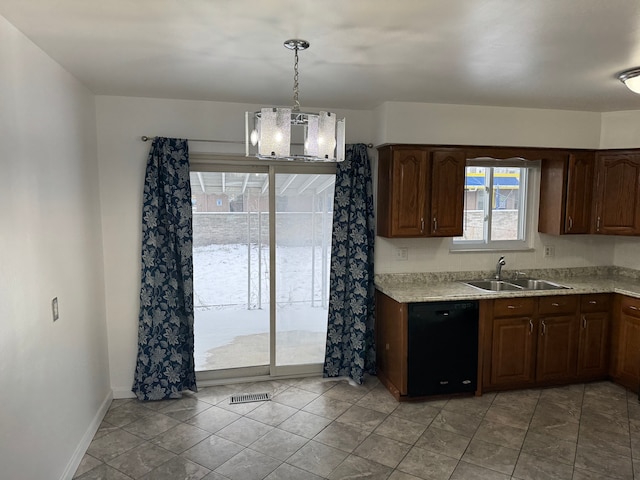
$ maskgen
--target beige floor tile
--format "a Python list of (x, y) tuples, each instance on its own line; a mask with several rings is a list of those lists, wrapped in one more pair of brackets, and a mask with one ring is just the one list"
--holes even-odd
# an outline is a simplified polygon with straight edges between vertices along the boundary
[[(344, 380), (328, 380), (317, 377), (205, 387), (195, 394), (186, 393), (181, 399), (144, 403), (134, 399), (114, 400), (75, 475), (73, 480), (251, 480), (307, 480), (360, 478), (398, 480), (547, 480), (627, 480), (640, 475), (640, 405), (637, 395), (607, 381), (561, 387), (492, 393), (479, 397), (460, 397), (411, 402), (396, 402), (376, 378), (367, 376), (363, 385), (354, 387)], [(273, 401), (229, 405), (231, 394), (271, 391)]]
[(413, 447), (398, 466), (397, 469), (405, 473), (416, 476), (420, 478), (429, 479), (449, 478), (457, 466), (458, 460), (453, 458), (416, 447)]
[(324, 477), (328, 477), (335, 468), (344, 461), (348, 455), (347, 453), (312, 440), (305, 445), (287, 460), (287, 463), (319, 476)]
[(369, 433), (357, 428), (337, 422), (333, 422), (314, 437), (314, 440), (324, 444), (350, 453), (356, 448), (368, 437)]
[(307, 438), (276, 428), (275, 428), (251, 444), (250, 448), (264, 454), (282, 461), (287, 459), (308, 442)]
[(233, 457), (216, 469), (216, 472), (232, 480), (261, 480), (275, 470), (281, 463), (280, 461), (250, 449), (246, 449)]
[(462, 458), (463, 461), (505, 474), (511, 475), (515, 467), (520, 451), (473, 439), (469, 445)]
[(409, 451), (411, 449), (411, 445), (374, 434), (372, 434), (363, 441), (353, 452), (357, 456), (368, 459), (392, 468), (396, 467)]
[(432, 426), (427, 429), (417, 441), (415, 446), (437, 453), (445, 455), (453, 458), (460, 459), (467, 448), (470, 442), (469, 438), (449, 431), (436, 428)]

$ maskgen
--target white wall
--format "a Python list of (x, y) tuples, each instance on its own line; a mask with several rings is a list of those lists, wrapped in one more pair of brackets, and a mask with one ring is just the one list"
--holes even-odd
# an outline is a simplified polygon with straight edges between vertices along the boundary
[(600, 142), (599, 148), (603, 149), (620, 148), (640, 148), (640, 111), (623, 111), (619, 112), (607, 112), (602, 114), (602, 124)]
[[(573, 148), (598, 148), (600, 143), (601, 113), (516, 108), (386, 102), (375, 110), (377, 144), (388, 143), (515, 146)], [(539, 179), (535, 177), (531, 188), (536, 194), (531, 199), (529, 229), (534, 232), (533, 250), (522, 252), (503, 252), (507, 260), (506, 270), (611, 265), (615, 254), (615, 238), (595, 236), (552, 236), (537, 233)], [(375, 273), (392, 273), (485, 270), (493, 269), (500, 253), (449, 253), (451, 239), (391, 239), (376, 237)], [(394, 260), (394, 250), (401, 247), (408, 247), (408, 261)], [(555, 246), (555, 256), (546, 258), (542, 256), (543, 245)]]
[(601, 117), (600, 113), (553, 110), (456, 105), (386, 102), (375, 110), (376, 126), (376, 143), (398, 143), (511, 146), (556, 147), (563, 148), (598, 148), (600, 141)]
[[(0, 160), (0, 382), (0, 477), (8, 479), (50, 480), (71, 477), (101, 418), (101, 412), (110, 398), (105, 316), (102, 248), (99, 201), (94, 96), (0, 16), (0, 144), (2, 148)], [(60, 317), (56, 323), (52, 322), (51, 301), (58, 296)]]
[[(141, 135), (175, 137), (197, 139), (244, 140), (244, 112), (258, 109), (257, 105), (209, 102), (97, 96), (98, 154), (100, 169), (100, 187), (103, 218), (103, 232), (107, 313), (112, 389), (116, 397), (130, 397), (136, 356), (140, 271), (140, 217), (145, 164), (150, 145), (139, 140)], [(348, 143), (371, 143), (373, 135), (372, 113), (368, 111), (336, 111), (346, 118)], [(190, 142), (190, 151), (228, 152), (228, 147), (222, 145)], [(236, 151), (244, 153), (244, 145), (239, 145)]]

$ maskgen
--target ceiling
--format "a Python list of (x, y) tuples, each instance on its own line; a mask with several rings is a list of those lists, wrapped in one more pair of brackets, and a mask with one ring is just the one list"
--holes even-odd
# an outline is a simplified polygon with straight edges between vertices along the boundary
[(633, 0), (293, 0), (0, 0), (0, 14), (96, 94), (222, 101), (276, 105), (292, 105), (293, 53), (282, 46), (288, 38), (304, 38), (311, 43), (310, 49), (300, 53), (300, 104), (312, 107), (371, 109), (386, 101), (466, 104), (596, 111), (640, 110), (640, 96), (629, 92), (615, 77), (616, 72), (640, 65), (640, 2)]

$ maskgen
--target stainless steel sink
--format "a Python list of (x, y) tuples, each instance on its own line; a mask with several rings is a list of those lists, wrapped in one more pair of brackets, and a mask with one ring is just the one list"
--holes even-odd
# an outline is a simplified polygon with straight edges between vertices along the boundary
[(523, 287), (510, 283), (504, 281), (492, 280), (475, 280), (464, 282), (470, 286), (484, 290), (495, 291), (504, 291), (523, 290)]
[(565, 286), (554, 283), (549, 281), (536, 279), (520, 279), (516, 280), (510, 280), (509, 282), (515, 285), (521, 286), (523, 289), (534, 290), (547, 290), (566, 289), (570, 288)]
[(463, 282), (464, 283), (475, 288), (487, 291), (504, 291), (539, 290), (551, 290), (566, 289), (570, 288), (550, 281), (537, 279), (521, 279), (505, 281), (504, 280), (483, 279), (479, 280), (471, 280)]

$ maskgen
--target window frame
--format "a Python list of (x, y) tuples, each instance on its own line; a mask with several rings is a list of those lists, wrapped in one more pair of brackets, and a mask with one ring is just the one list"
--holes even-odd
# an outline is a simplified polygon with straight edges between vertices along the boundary
[[(494, 168), (521, 168), (521, 174), (518, 211), (520, 212), (518, 228), (520, 240), (491, 240), (491, 229), (493, 217), (492, 194), (487, 196), (489, 200), (484, 202), (485, 220), (483, 224), (484, 231), (482, 240), (464, 240), (460, 237), (451, 238), (450, 252), (475, 252), (520, 251), (532, 250), (532, 236), (531, 213), (534, 201), (533, 197), (535, 172), (540, 166), (540, 161), (532, 161), (519, 158), (503, 159), (479, 158), (475, 159), (468, 159), (465, 168), (465, 179), (468, 167), (484, 167), (491, 170), (485, 182), (485, 189), (489, 192), (493, 191)], [(465, 194), (464, 206), (467, 200)]]

